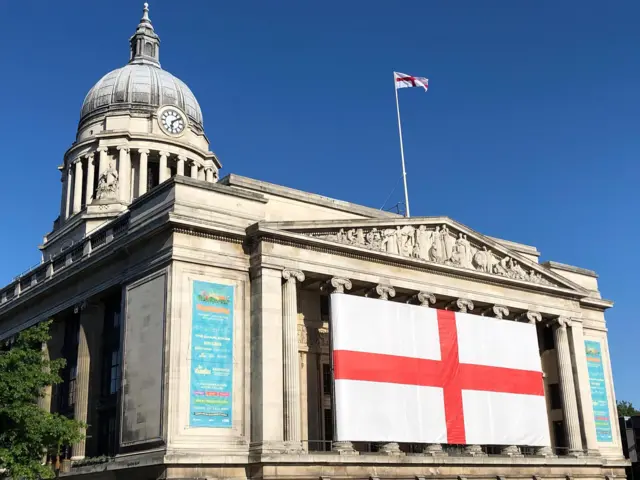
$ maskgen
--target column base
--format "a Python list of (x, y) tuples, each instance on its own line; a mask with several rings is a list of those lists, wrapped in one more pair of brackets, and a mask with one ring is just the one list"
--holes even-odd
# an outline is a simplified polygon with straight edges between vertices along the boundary
[(301, 454), (306, 453), (304, 449), (303, 445), (301, 441), (285, 441), (284, 444), (284, 453), (289, 454)]
[(387, 442), (389, 443), (379, 444), (378, 453), (385, 455), (394, 456), (403, 456), (406, 454), (401, 451), (398, 442)]
[(551, 447), (540, 447), (535, 450), (535, 454), (541, 456), (543, 456), (549, 458), (556, 457)]
[(260, 442), (251, 443), (250, 448), (250, 453), (255, 454), (263, 455), (274, 454), (279, 454), (286, 453), (287, 448), (284, 441), (266, 441)]
[(585, 452), (582, 450), (572, 450), (570, 449), (568, 453), (568, 456), (573, 457), (581, 457), (585, 456)]
[(501, 449), (501, 455), (503, 455), (511, 457), (521, 457), (525, 456), (521, 453), (520, 447), (513, 445), (508, 445), (510, 446), (506, 446)]
[(340, 455), (359, 455), (359, 452), (354, 449), (352, 442), (348, 441), (337, 441), (332, 443), (332, 452), (337, 453)]
[(467, 445), (464, 450), (464, 455), (469, 456), (479, 457), (483, 456), (487, 456), (487, 454), (483, 451), (481, 446), (479, 445)]
[(441, 444), (427, 444), (423, 450), (422, 452), (424, 455), (431, 456), (448, 456), (448, 453), (445, 452)]

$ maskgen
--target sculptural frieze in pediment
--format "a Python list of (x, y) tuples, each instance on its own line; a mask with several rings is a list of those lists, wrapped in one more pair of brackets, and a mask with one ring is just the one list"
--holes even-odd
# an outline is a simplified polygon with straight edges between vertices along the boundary
[(409, 225), (397, 226), (390, 228), (383, 227), (340, 229), (334, 232), (315, 232), (308, 234), (315, 238), (368, 249), (425, 261), (468, 269), (548, 286), (555, 285), (533, 269), (528, 268), (509, 255), (468, 239), (465, 233), (451, 231), (447, 225), (437, 226), (425, 225), (415, 226)]

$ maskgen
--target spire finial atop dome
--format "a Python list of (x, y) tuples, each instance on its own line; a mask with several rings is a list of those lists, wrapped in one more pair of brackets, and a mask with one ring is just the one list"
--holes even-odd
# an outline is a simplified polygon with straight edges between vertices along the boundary
[(148, 17), (149, 11), (149, 5), (146, 1), (143, 5), (143, 20), (149, 20), (149, 15)]
[(131, 50), (130, 63), (141, 64), (148, 64), (160, 67), (159, 58), (159, 47), (160, 39), (156, 33), (149, 17), (149, 5), (145, 2), (143, 5), (143, 15), (134, 35), (130, 39)]

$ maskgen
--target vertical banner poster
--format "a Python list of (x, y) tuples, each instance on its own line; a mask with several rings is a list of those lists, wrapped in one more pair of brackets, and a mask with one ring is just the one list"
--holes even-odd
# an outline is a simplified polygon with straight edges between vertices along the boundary
[(234, 286), (198, 281), (194, 281), (192, 293), (192, 326), (190, 380), (190, 417), (189, 426), (194, 427), (227, 428), (232, 427), (233, 328)]
[(604, 370), (602, 362), (601, 346), (600, 342), (586, 340), (585, 343), (586, 356), (595, 424), (597, 441), (600, 442), (613, 442), (612, 433)]

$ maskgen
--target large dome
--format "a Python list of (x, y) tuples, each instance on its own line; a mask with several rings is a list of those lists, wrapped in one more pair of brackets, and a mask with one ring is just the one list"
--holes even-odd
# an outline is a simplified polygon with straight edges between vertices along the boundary
[(202, 128), (203, 120), (201, 109), (194, 95), (186, 84), (168, 72), (152, 64), (136, 64), (132, 63), (110, 72), (101, 78), (89, 91), (82, 105), (80, 124), (95, 115), (108, 113), (119, 110), (149, 110), (156, 111), (159, 106), (172, 105), (179, 107), (189, 116), (190, 120)]
[(160, 40), (154, 29), (149, 17), (148, 4), (145, 3), (142, 18), (134, 34), (130, 39), (130, 60), (126, 66), (112, 71), (101, 78), (91, 89), (84, 100), (81, 112), (80, 127), (92, 119), (112, 112), (127, 111), (134, 113), (151, 114), (155, 113), (159, 107), (167, 105), (177, 106), (187, 114), (193, 126), (202, 130), (203, 120), (201, 109), (194, 95), (185, 83), (160, 67), (159, 56)]

